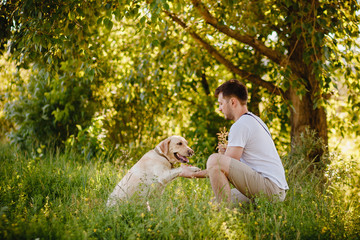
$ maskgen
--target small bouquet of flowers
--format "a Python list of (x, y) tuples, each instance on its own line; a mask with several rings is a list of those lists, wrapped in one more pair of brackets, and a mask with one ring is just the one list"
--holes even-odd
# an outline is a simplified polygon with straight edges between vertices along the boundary
[(220, 133), (217, 133), (218, 143), (217, 148), (218, 152), (224, 154), (226, 150), (228, 142), (227, 138), (229, 133), (226, 129), (226, 127), (222, 127), (224, 128), (220, 128)]

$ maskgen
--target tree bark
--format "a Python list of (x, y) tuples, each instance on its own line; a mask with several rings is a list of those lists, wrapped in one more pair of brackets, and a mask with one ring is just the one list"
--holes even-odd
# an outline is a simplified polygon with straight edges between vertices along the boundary
[[(300, 144), (300, 135), (307, 132), (305, 130), (315, 130), (315, 137), (322, 139), (324, 145), (327, 146), (328, 144), (327, 128), (326, 113), (324, 107), (320, 106), (321, 107), (313, 108), (314, 104), (311, 100), (310, 94), (301, 98), (296, 94), (296, 89), (290, 87), (290, 100), (292, 104), (291, 111), (290, 119), (291, 123), (292, 151)], [(317, 147), (310, 155), (311, 160), (320, 161), (320, 157), (324, 154), (324, 150), (321, 145)]]
[[(299, 143), (301, 134), (306, 133), (306, 129), (315, 131), (315, 136), (320, 139), (322, 139), (324, 146), (328, 146), (328, 137), (327, 132), (328, 132), (326, 112), (324, 106), (320, 105), (316, 106), (315, 103), (321, 97), (319, 81), (316, 78), (314, 74), (314, 70), (311, 63), (307, 65), (303, 60), (303, 56), (306, 46), (304, 40), (292, 35), (291, 44), (288, 51), (292, 53), (290, 56), (291, 60), (302, 73), (301, 80), (299, 80), (299, 76), (292, 74), (292, 82), (297, 81), (301, 81), (306, 90), (306, 94), (303, 96), (299, 96), (297, 92), (298, 88), (291, 86), (289, 90), (289, 99), (292, 105), (291, 110), (291, 117), (290, 115), (291, 126), (292, 148), (296, 148)], [(318, 148), (313, 150), (310, 154), (310, 160), (320, 161), (320, 157), (324, 154), (324, 150), (323, 146), (318, 146)]]

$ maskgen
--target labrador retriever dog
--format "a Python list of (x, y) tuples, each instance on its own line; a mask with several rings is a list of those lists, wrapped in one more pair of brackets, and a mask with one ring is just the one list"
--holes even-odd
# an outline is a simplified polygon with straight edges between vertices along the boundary
[[(171, 136), (161, 142), (152, 150), (146, 153), (128, 172), (117, 185), (109, 197), (106, 206), (110, 207), (115, 205), (119, 202), (130, 199), (134, 195), (141, 197), (145, 197), (156, 191), (162, 192), (166, 184), (176, 178), (182, 172), (181, 168), (174, 168), (174, 164), (178, 162), (183, 163), (188, 163), (189, 161), (188, 157), (192, 156), (194, 152), (191, 148), (187, 146), (187, 142), (183, 137), (177, 136)], [(195, 172), (202, 170), (192, 165), (191, 170)]]

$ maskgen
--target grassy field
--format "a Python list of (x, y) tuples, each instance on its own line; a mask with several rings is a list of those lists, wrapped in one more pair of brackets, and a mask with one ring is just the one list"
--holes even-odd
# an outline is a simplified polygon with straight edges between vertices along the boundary
[[(219, 210), (210, 203), (212, 192), (208, 179), (177, 179), (167, 186), (162, 197), (120, 205), (113, 209), (107, 209), (105, 205), (108, 195), (136, 158), (131, 152), (120, 151), (90, 159), (69, 151), (61, 152), (46, 152), (47, 148), (39, 148), (29, 154), (4, 144), (0, 149), (0, 239), (359, 239), (360, 234), (359, 207), (359, 168), (350, 161), (339, 163), (339, 157), (332, 157), (332, 163), (327, 171), (327, 178), (311, 173), (308, 169), (308, 163), (301, 152), (283, 158), (290, 189), (284, 203), (271, 203), (261, 198), (256, 199), (253, 203), (236, 207), (232, 209), (223, 208)], [(191, 163), (197, 165), (203, 164), (207, 154), (198, 153)]]

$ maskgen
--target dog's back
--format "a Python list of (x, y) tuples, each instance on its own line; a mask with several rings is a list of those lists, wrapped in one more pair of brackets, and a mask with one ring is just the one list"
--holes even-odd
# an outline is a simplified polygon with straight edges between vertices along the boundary
[(117, 202), (129, 200), (135, 193), (139, 196), (146, 196), (150, 193), (152, 184), (158, 190), (161, 186), (158, 181), (160, 175), (165, 171), (171, 169), (171, 166), (168, 162), (165, 157), (161, 156), (153, 150), (151, 150), (142, 157), (127, 173), (116, 186), (114, 190), (110, 195), (106, 205), (109, 207), (115, 205)]

